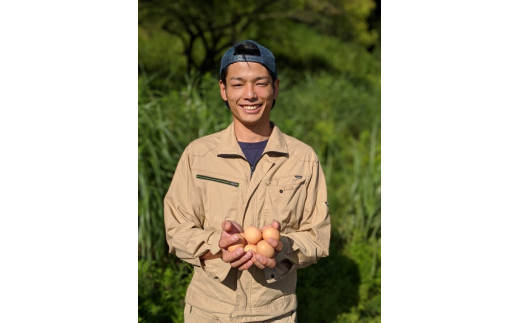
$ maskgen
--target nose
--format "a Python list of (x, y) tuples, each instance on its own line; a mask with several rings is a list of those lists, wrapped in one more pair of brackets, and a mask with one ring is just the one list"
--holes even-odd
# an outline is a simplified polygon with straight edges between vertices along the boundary
[(244, 95), (246, 99), (251, 100), (253, 101), (257, 99), (257, 95), (254, 88), (254, 84), (249, 84), (245, 86), (245, 91)]

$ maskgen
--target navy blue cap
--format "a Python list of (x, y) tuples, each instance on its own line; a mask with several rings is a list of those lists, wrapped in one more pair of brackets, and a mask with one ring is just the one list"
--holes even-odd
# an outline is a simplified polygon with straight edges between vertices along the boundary
[[(265, 66), (274, 76), (275, 80), (277, 79), (277, 74), (276, 69), (275, 58), (271, 51), (265, 47), (252, 40), (247, 40), (237, 44), (229, 49), (222, 58), (220, 68), (220, 75), (222, 75), (222, 71), (231, 64), (238, 62), (254, 62), (259, 63)], [(255, 44), (259, 48), (260, 52), (260, 56), (239, 54), (235, 55), (235, 48), (239, 45), (245, 42), (249, 42)]]

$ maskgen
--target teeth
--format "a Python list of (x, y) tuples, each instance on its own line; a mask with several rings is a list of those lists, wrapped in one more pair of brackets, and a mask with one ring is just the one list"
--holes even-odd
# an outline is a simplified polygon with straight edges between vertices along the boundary
[(249, 110), (253, 110), (259, 107), (256, 105), (253, 106), (243, 106), (244, 109)]

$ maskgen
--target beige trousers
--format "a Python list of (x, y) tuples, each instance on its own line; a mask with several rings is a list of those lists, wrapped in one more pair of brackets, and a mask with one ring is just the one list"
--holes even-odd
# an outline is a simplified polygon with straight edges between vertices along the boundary
[[(211, 313), (206, 312), (199, 309), (188, 304), (186, 304), (184, 311), (184, 323), (199, 323), (222, 322), (240, 322), (240, 320), (231, 320), (230, 317), (223, 314)], [(280, 317), (264, 321), (256, 321), (263, 323), (293, 323), (297, 322), (296, 311), (293, 311), (289, 313)]]

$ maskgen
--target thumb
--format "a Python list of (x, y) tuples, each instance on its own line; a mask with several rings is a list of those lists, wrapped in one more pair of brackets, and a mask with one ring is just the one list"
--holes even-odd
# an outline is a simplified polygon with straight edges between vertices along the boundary
[(222, 225), (222, 230), (228, 232), (226, 231), (230, 231), (232, 227), (230, 222), (226, 220), (224, 222), (223, 220), (221, 227)]

